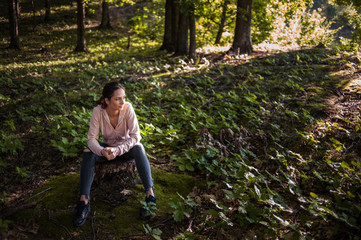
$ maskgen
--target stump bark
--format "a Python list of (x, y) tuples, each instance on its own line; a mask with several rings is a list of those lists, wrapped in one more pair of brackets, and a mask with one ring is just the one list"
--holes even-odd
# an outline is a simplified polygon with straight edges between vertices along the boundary
[(94, 179), (92, 189), (93, 196), (102, 200), (108, 203), (111, 207), (115, 207), (119, 205), (127, 199), (127, 197), (133, 194), (133, 192), (126, 189), (133, 187), (140, 182), (136, 169), (135, 160), (125, 161), (109, 161), (101, 159), (95, 163)]

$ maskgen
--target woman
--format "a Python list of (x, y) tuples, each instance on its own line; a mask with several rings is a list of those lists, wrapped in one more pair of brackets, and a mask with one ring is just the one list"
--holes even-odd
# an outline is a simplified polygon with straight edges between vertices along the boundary
[[(104, 86), (101, 98), (96, 102), (97, 106), (93, 110), (89, 128), (87, 144), (88, 148), (84, 149), (80, 175), (80, 199), (74, 219), (74, 226), (82, 226), (90, 212), (90, 190), (93, 180), (95, 163), (100, 157), (104, 157), (110, 161), (125, 161), (131, 159), (135, 159), (137, 169), (146, 192), (145, 202), (156, 204), (156, 198), (153, 189), (154, 189), (149, 162), (143, 147), (140, 142), (141, 137), (138, 122), (133, 108), (130, 103), (125, 101), (125, 89), (120, 83), (114, 82), (110, 82)], [(143, 207), (140, 212), (140, 218), (145, 219), (149, 219), (152, 214)], [(98, 142), (99, 134), (99, 129), (102, 134), (103, 138), (102, 144)]]

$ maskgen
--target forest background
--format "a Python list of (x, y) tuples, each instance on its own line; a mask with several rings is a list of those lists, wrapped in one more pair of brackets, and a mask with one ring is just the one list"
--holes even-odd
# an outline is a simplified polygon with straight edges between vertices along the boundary
[[(8, 0), (0, 2), (0, 86), (0, 179), (0, 236), (4, 239), (292, 239), (360, 239), (361, 215), (360, 172), (361, 168), (360, 65), (361, 22), (359, 1), (343, 0), (296, 1), (280, 0), (196, 0), (153, 0), (95, 1)], [(77, 196), (81, 152), (85, 144), (91, 110), (100, 93), (102, 86), (109, 81), (121, 81), (126, 88), (128, 100), (135, 106), (145, 147), (152, 165), (159, 202), (155, 218), (148, 222), (137, 220), (134, 211), (141, 206), (140, 186), (133, 188), (135, 193), (122, 203), (113, 205), (97, 196), (92, 203), (93, 213), (86, 225), (75, 229), (71, 223)]]

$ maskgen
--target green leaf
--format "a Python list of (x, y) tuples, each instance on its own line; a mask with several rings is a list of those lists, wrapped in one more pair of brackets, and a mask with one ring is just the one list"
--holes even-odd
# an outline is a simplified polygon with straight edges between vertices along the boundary
[(185, 171), (186, 168), (185, 165), (183, 165), (179, 164), (178, 166), (181, 171)]
[(213, 209), (210, 209), (206, 212), (209, 214), (215, 217), (219, 216), (218, 215), (218, 212), (217, 211)]
[(62, 141), (64, 144), (68, 144), (69, 143), (67, 138), (63, 137), (62, 136)]
[(176, 210), (173, 214), (173, 217), (176, 222), (179, 222), (183, 220), (184, 216), (181, 212), (177, 211)]
[(318, 195), (312, 192), (310, 192), (310, 196), (313, 198), (318, 198)]
[(194, 168), (191, 163), (187, 163), (186, 165), (186, 169), (190, 171), (194, 171)]
[(347, 162), (343, 161), (341, 165), (343, 169), (344, 168), (346, 170), (352, 170)]
[(256, 195), (258, 196), (258, 199), (261, 199), (261, 194), (259, 189), (256, 184), (254, 187)]

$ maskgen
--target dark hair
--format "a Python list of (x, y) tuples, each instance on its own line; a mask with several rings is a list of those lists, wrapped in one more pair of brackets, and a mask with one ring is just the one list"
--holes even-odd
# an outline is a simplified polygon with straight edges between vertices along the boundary
[(115, 91), (119, 89), (123, 89), (125, 92), (125, 89), (123, 85), (117, 82), (110, 82), (105, 85), (103, 89), (101, 98), (100, 99), (96, 101), (96, 105), (101, 105), (101, 106), (104, 110), (107, 106), (106, 102), (105, 101), (106, 98), (110, 100), (112, 96), (113, 96)]

